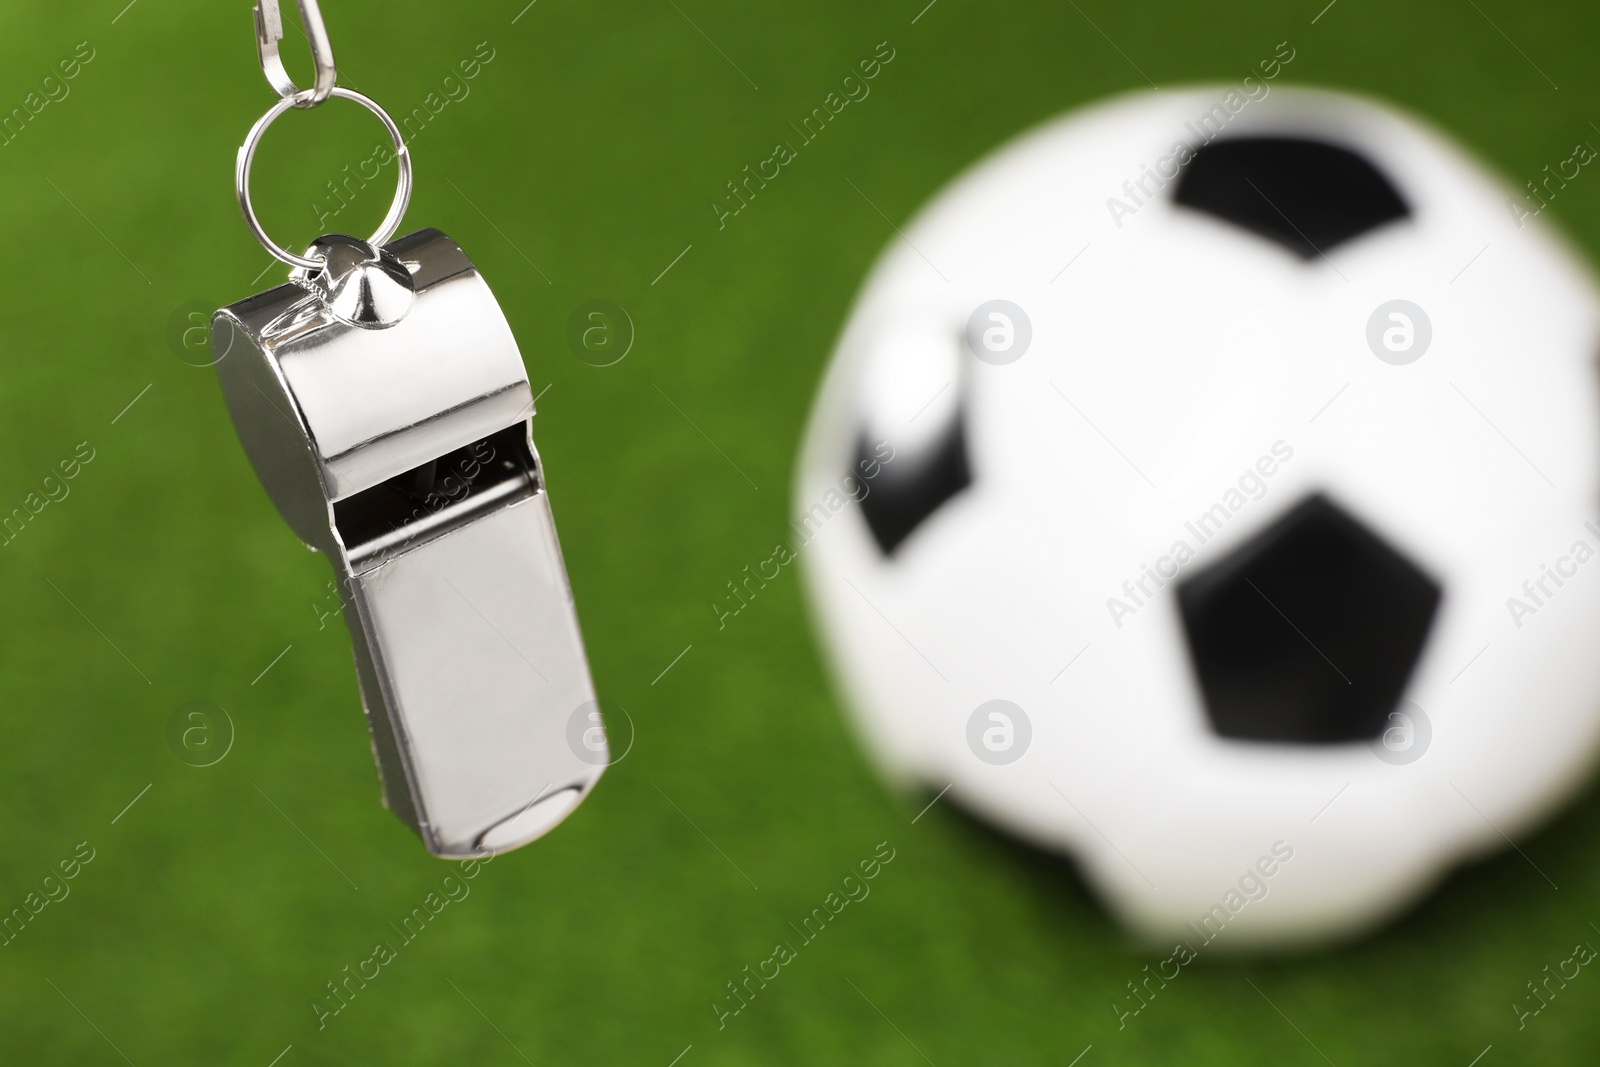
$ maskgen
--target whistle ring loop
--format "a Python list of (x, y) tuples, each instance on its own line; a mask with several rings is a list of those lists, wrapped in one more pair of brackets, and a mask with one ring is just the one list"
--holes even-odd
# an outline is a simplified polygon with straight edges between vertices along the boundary
[[(275, 120), (292, 108), (308, 106), (316, 90), (308, 89), (282, 98), (255, 123), (238, 152), (236, 168), (236, 191), (241, 211), (250, 231), (268, 252), (282, 262), (309, 270), (321, 269), (322, 261), (293, 253), (279, 245), (266, 233), (254, 209), (249, 188), (251, 170), (256, 150), (263, 136)], [(381, 248), (395, 235), (408, 207), (412, 189), (412, 163), (401, 130), (387, 112), (373, 100), (362, 94), (342, 87), (333, 87), (328, 95), (357, 103), (378, 117), (391, 137), (398, 166), (398, 182), (395, 196), (389, 211), (367, 243)]]

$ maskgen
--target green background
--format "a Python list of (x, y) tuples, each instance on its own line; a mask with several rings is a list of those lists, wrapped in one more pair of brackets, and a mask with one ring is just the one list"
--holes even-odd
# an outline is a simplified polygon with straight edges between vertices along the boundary
[[(1520, 184), (1600, 135), (1599, 10), (1490, 0), (1399, 5), (1298, 3), (994, 4), (913, 1), (760, 5), (713, 1), (417, 3), (325, 0), (344, 82), (407, 112), (486, 41), (495, 58), (414, 140), (417, 190), (407, 225), (444, 228), (470, 252), (502, 300), (542, 399), (536, 426), (600, 691), (632, 717), (637, 744), (569, 823), (534, 847), (499, 858), (321, 1032), (310, 1004), (448, 874), (379, 803), (346, 632), (334, 617), (318, 629), (329, 565), (301, 548), (270, 506), (237, 444), (214, 377), (179, 340), (189, 312), (235, 301), (281, 278), (242, 226), (229, 188), (236, 145), (273, 99), (255, 64), (246, 0), (10, 2), (0, 9), (0, 109), (11, 109), (84, 40), (96, 56), (0, 153), (0, 239), (7, 250), (0, 375), (0, 510), (20, 505), (81, 441), (96, 457), (0, 554), (6, 612), (0, 640), (0, 911), (17, 906), (80, 841), (96, 850), (70, 887), (0, 953), (0, 1062), (96, 1064), (440, 1063), (630, 1064), (1035, 1063), (1140, 1063), (1470, 1063), (1578, 1063), (1600, 1041), (1600, 979), (1585, 972), (1520, 1033), (1510, 1003), (1600, 921), (1600, 799), (1591, 794), (1521, 848), (1561, 888), (1555, 891), (1513, 852), (1458, 875), (1400, 924), (1338, 952), (1253, 961), (1201, 958), (1120, 1032), (1110, 1005), (1146, 963), (1060, 864), (1018, 849), (941, 805), (886, 792), (852, 740), (820, 661), (792, 567), (720, 633), (710, 603), (785, 535), (789, 479), (810, 398), (857, 286), (893, 230), (849, 181), (898, 224), (962, 167), (1033, 123), (1119, 90), (1241, 77), (1285, 39), (1298, 53), (1281, 80), (1367, 90), (1428, 116)], [(286, 118), (262, 150), (256, 194), (272, 232), (296, 246), (318, 233), (311, 202), (339, 168), (367, 157), (380, 134), (369, 116), (338, 104)], [(719, 232), (707, 204), (885, 39), (895, 61), (744, 213)], [(897, 851), (865, 901), (850, 907), (722, 1031), (709, 1005), (884, 840)], [(626, 307), (638, 336), (626, 360), (597, 369), (567, 349), (568, 315), (596, 297)], [(168, 717), (194, 699), (225, 707), (237, 732), (226, 758), (204, 769), (181, 763), (165, 740)], [(1593, 254), (1600, 235), (1600, 178), (1578, 178), (1547, 212)], [(337, 228), (369, 233), (387, 205), (387, 175), (338, 218)], [(303, 72), (304, 42), (291, 30), (285, 54)]]

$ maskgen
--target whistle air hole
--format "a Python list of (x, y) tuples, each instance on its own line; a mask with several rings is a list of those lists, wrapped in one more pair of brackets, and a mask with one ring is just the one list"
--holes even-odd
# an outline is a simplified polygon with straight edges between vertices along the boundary
[(516, 488), (506, 483), (522, 482), (528, 495), (540, 489), (537, 468), (527, 442), (526, 422), (519, 422), (460, 448), (450, 451), (334, 504), (335, 526), (341, 541), (349, 551), (415, 526), (420, 532), (452, 528), (454, 517), (464, 522), (493, 490), (497, 499)]
[(414, 469), (401, 477), (409, 480), (404, 491), (414, 498), (422, 498), (433, 491), (437, 485), (439, 460), (433, 460)]

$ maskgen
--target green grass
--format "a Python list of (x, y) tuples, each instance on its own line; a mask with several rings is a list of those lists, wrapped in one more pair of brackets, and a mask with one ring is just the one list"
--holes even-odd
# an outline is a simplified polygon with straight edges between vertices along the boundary
[[(1588, 5), (1339, 2), (1312, 24), (1323, 4), (1002, 5), (920, 0), (761, 5), (702, 0), (605, 5), (542, 0), (461, 4), (326, 0), (344, 81), (405, 112), (486, 41), (495, 58), (414, 139), (418, 190), (407, 225), (444, 228), (472, 254), (504, 304), (542, 399), (537, 429), (600, 690), (632, 716), (638, 742), (571, 822), (538, 846), (497, 859), (320, 1032), (310, 1003), (450, 873), (379, 806), (345, 630), (317, 624), (328, 564), (300, 548), (262, 493), (235, 439), (212, 372), (183, 363), (167, 342), (175, 311), (232, 302), (277, 280), (231, 202), (233, 151), (272, 97), (256, 67), (246, 2), (13, 2), (0, 9), (0, 112), (20, 103), (83, 40), (95, 57), (0, 153), (0, 219), (10, 294), (0, 321), (0, 510), (22, 502), (84, 440), (96, 456), (0, 555), (6, 609), (0, 639), (0, 910), (16, 906), (82, 841), (96, 856), (0, 956), (0, 1062), (242, 1064), (359, 1063), (650, 1064), (778, 1064), (1065, 1063), (1100, 1064), (1453, 1063), (1578, 1063), (1600, 1042), (1600, 978), (1586, 972), (1520, 1032), (1510, 1006), (1544, 964), (1564, 959), (1600, 918), (1600, 800), (1591, 795), (1521, 849), (1561, 887), (1555, 892), (1514, 852), (1457, 876), (1405, 921), (1338, 952), (1256, 962), (1200, 959), (1120, 1032), (1110, 1004), (1146, 964), (1061, 865), (1015, 848), (941, 806), (912, 826), (920, 801), (887, 794), (852, 741), (819, 659), (792, 569), (719, 633), (710, 605), (733, 575), (783, 538), (794, 453), (813, 390), (860, 279), (893, 231), (846, 179), (898, 223), (962, 167), (1031, 124), (1119, 90), (1240, 77), (1285, 38), (1298, 52), (1282, 79), (1372, 92), (1428, 116), (1520, 183), (1598, 134), (1600, 12)], [(288, 115), (262, 151), (256, 196), (273, 231), (292, 246), (317, 235), (313, 201), (338, 169), (368, 157), (380, 131), (353, 107)], [(708, 203), (885, 39), (897, 52), (871, 90), (721, 231)], [(719, 1029), (711, 1003), (884, 840), (896, 858), (743, 1012)], [(577, 360), (563, 340), (570, 311), (596, 297), (624, 305), (638, 329), (632, 353), (608, 369)], [(185, 766), (165, 746), (167, 717), (191, 699), (222, 704), (238, 729), (231, 753), (214, 767)], [(1579, 178), (1548, 213), (1593, 254), (1600, 236), (1600, 178)], [(388, 201), (380, 180), (335, 225), (367, 233)], [(285, 54), (304, 70), (303, 44), (292, 30)]]

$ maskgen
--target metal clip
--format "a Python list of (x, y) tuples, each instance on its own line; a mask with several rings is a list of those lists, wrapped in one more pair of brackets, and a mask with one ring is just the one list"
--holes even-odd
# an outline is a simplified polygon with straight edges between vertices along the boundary
[(317, 0), (298, 0), (302, 21), (310, 46), (315, 69), (315, 81), (310, 89), (301, 90), (288, 74), (280, 56), (279, 43), (284, 37), (279, 0), (259, 0), (254, 9), (258, 52), (263, 70), (273, 89), (284, 99), (292, 99), (296, 108), (309, 108), (320, 104), (328, 98), (336, 83), (337, 71), (328, 34)]

